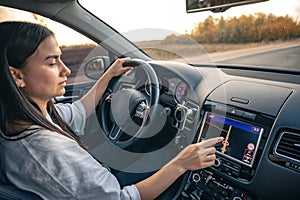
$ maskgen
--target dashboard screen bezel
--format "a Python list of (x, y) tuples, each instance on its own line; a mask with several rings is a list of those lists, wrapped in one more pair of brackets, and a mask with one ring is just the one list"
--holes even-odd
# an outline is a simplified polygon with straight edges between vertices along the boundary
[[(232, 121), (236, 123), (241, 124), (245, 126), (251, 126), (257, 128), (259, 128), (259, 131), (257, 132), (258, 136), (256, 142), (255, 150), (253, 151), (253, 155), (252, 159), (250, 163), (247, 163), (243, 161), (242, 160), (227, 154), (220, 152), (217, 148), (217, 150), (216, 154), (218, 155), (226, 158), (244, 165), (252, 168), (255, 160), (256, 160), (257, 151), (258, 151), (262, 136), (264, 132), (264, 128), (263, 128), (260, 126), (239, 120), (235, 119), (231, 117), (226, 116), (209, 111), (206, 111), (202, 122), (198, 139), (198, 142), (202, 141), (202, 140), (217, 136), (221, 135), (222, 131), (221, 133), (213, 136), (212, 136), (207, 137), (205, 132), (204, 134), (205, 123), (206, 125), (207, 118), (210, 114), (215, 115), (228, 121)], [(224, 122), (223, 124), (219, 123), (224, 126)], [(204, 137), (202, 136), (205, 135)], [(224, 140), (226, 139), (225, 137)]]

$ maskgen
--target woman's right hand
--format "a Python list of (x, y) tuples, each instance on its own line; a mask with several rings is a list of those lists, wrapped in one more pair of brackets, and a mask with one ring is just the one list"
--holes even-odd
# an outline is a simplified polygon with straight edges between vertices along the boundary
[(181, 169), (183, 173), (188, 170), (196, 170), (201, 169), (212, 166), (215, 162), (216, 156), (215, 154), (216, 150), (214, 146), (217, 143), (221, 142), (225, 138), (221, 137), (216, 137), (206, 140), (202, 141), (198, 143), (192, 144), (188, 146), (175, 157), (171, 162), (176, 165)]
[(136, 184), (137, 189), (138, 188), (141, 198), (142, 199), (154, 199), (173, 183), (177, 178), (188, 170), (193, 170), (202, 169), (213, 165), (216, 158), (215, 154), (216, 150), (214, 147), (215, 144), (222, 141), (224, 137), (215, 137), (217, 138), (212, 138), (198, 143), (189, 145), (167, 164), (154, 174), (146, 179)]

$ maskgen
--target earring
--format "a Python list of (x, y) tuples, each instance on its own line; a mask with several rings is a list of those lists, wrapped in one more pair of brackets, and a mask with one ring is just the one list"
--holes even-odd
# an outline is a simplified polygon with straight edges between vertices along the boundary
[(23, 88), (25, 86), (22, 82), (20, 85), (20, 88)]

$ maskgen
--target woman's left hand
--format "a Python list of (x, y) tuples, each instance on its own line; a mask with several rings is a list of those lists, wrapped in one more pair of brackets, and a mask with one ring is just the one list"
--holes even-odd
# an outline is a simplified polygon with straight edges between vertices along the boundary
[(119, 58), (115, 60), (115, 61), (105, 73), (104, 75), (109, 77), (110, 79), (114, 77), (116, 77), (133, 69), (133, 67), (123, 67), (123, 64), (131, 59), (128, 57), (124, 58)]
[(107, 71), (103, 74), (95, 85), (91, 88), (89, 92), (88, 92), (80, 99), (84, 106), (86, 111), (86, 116), (88, 117), (93, 112), (95, 108), (105, 91), (108, 85), (110, 80), (114, 77), (116, 77), (133, 69), (133, 67), (123, 67), (124, 63), (130, 60), (130, 58), (119, 58), (113, 63)]

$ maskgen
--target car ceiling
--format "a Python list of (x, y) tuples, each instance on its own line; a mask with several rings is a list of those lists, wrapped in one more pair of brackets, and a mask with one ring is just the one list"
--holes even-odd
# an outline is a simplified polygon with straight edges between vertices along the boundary
[(21, 0), (23, 1), (17, 0), (0, 0), (0, 5), (21, 9), (36, 13), (47, 17), (53, 19), (57, 14), (58, 13), (66, 7), (76, 0)]

